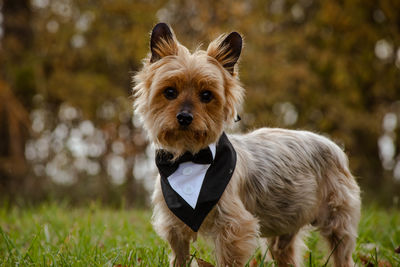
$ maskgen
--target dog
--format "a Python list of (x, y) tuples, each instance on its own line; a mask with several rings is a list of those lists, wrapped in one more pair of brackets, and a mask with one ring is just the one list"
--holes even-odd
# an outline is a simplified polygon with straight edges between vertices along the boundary
[[(237, 64), (243, 45), (241, 34), (234, 32), (222, 35), (210, 43), (206, 51), (198, 49), (192, 53), (178, 42), (172, 29), (166, 23), (159, 23), (152, 30), (150, 42), (150, 53), (143, 63), (143, 68), (134, 75), (134, 110), (141, 120), (150, 140), (157, 147), (156, 162), (159, 172), (152, 198), (154, 208), (152, 221), (155, 231), (169, 243), (172, 251), (170, 266), (186, 266), (190, 258), (190, 242), (196, 240), (198, 232), (214, 240), (217, 266), (244, 266), (257, 248), (259, 237), (267, 238), (269, 251), (278, 266), (301, 266), (303, 242), (301, 233), (305, 226), (311, 225), (317, 228), (330, 245), (335, 265), (339, 267), (354, 266), (352, 255), (356, 242), (361, 203), (359, 187), (349, 169), (347, 157), (341, 148), (327, 138), (311, 132), (273, 128), (262, 128), (246, 134), (225, 134), (225, 130), (230, 128), (237, 119), (245, 91), (238, 79)], [(194, 197), (185, 196), (193, 193)]]

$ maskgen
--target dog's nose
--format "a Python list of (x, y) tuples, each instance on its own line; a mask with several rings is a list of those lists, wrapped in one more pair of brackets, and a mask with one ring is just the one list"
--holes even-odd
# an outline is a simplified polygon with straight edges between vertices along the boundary
[(187, 126), (190, 125), (193, 119), (193, 115), (190, 112), (186, 111), (182, 111), (178, 113), (176, 117), (177, 117), (178, 123), (183, 126)]

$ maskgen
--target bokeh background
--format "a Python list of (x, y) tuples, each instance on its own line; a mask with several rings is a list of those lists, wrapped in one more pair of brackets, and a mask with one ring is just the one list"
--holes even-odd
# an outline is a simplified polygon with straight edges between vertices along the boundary
[(200, 1), (166, 0), (133, 1), (123, 0), (0, 0), (0, 201), (11, 203), (35, 203), (48, 200), (58, 200), (81, 205), (94, 200), (110, 205), (147, 206), (154, 175), (153, 152), (132, 110), (132, 74), (140, 68), (142, 59), (148, 52), (150, 31), (157, 22), (162, 21), (171, 25), (180, 41), (193, 50), (200, 44), (204, 50), (209, 42), (223, 32), (238, 31), (246, 37), (240, 65), (240, 76), (246, 90), (246, 100), (237, 131), (246, 131), (263, 126), (310, 130), (328, 136), (345, 149), (350, 159), (350, 165), (362, 188), (364, 202), (377, 202), (387, 206), (399, 206), (400, 182), (400, 0), (354, 0), (328, 1), (306, 0), (204, 0)]

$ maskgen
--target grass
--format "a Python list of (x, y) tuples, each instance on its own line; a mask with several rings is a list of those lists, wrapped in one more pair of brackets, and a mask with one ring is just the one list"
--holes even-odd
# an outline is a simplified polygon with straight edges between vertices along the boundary
[[(66, 205), (51, 203), (29, 208), (7, 207), (0, 207), (0, 266), (129, 266), (167, 266), (169, 249), (167, 244), (158, 238), (152, 229), (150, 222), (151, 211), (143, 210), (111, 209), (94, 203), (85, 208), (71, 208)], [(400, 254), (396, 254), (393, 250), (400, 245), (400, 210), (383, 210), (372, 206), (364, 208), (360, 228), (356, 251), (353, 256), (360, 266), (366, 265), (366, 261), (370, 260), (371, 266), (400, 266)], [(304, 256), (305, 266), (325, 266), (330, 252), (324, 246), (316, 232), (312, 232), (306, 241), (309, 249)], [(192, 253), (213, 264), (212, 248), (207, 245), (204, 240), (200, 239), (191, 248)], [(265, 252), (258, 249), (251, 260), (249, 265), (264, 266), (274, 266), (272, 262), (261, 265), (262, 260), (265, 256)], [(331, 263), (332, 259), (328, 259), (328, 267)]]

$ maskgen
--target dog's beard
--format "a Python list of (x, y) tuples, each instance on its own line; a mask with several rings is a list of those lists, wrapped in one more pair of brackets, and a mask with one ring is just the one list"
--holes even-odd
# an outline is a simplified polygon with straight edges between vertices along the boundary
[(182, 154), (187, 151), (192, 153), (196, 153), (208, 145), (216, 141), (219, 136), (216, 132), (208, 130), (201, 130), (191, 129), (190, 127), (184, 128), (183, 127), (176, 129), (169, 129), (160, 131), (157, 136), (157, 143), (164, 148), (168, 150), (178, 156)]

